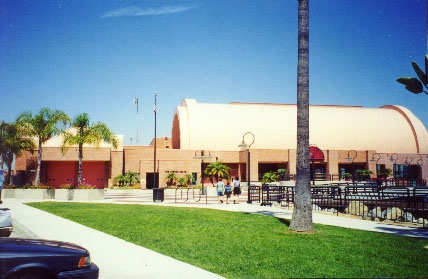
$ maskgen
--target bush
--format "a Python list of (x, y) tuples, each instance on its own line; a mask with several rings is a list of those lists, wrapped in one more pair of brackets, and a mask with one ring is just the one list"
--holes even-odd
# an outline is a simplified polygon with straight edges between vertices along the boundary
[(287, 169), (279, 169), (278, 168), (277, 173), (279, 177), (279, 180), (283, 181), (288, 180), (289, 180), (288, 173)]
[(74, 185), (66, 184), (64, 184), (59, 187), (62, 189), (74, 189), (75, 188)]
[(29, 184), (25, 184), (23, 187), (23, 189), (55, 189), (54, 187), (47, 185), (40, 184), (40, 185), (36, 187), (35, 185)]
[(277, 182), (278, 180), (278, 174), (274, 172), (268, 172), (264, 174), (262, 178), (262, 184), (270, 183), (273, 182)]
[(77, 189), (96, 189), (96, 186), (84, 183), (81, 183), (83, 184), (78, 185)]
[(369, 170), (365, 170), (359, 169), (355, 171), (355, 178), (359, 180), (370, 179), (370, 177), (373, 173), (373, 172)]
[(134, 185), (130, 186), (115, 186), (111, 188), (113, 189), (141, 189), (140, 185)]
[(379, 173), (378, 174), (378, 178), (387, 178), (392, 174), (392, 170), (388, 168), (383, 168), (385, 169), (380, 169)]
[(4, 184), (3, 187), (3, 189), (14, 189), (17, 187), (15, 185), (9, 184)]

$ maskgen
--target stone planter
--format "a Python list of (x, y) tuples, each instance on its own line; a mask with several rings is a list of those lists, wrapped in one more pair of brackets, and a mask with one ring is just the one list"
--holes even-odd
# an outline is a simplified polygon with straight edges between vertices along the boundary
[(136, 195), (140, 194), (145, 193), (145, 191), (140, 189), (107, 189), (107, 193), (112, 194), (129, 194)]
[(38, 200), (47, 199), (54, 199), (55, 197), (55, 189), (15, 189), (15, 199), (34, 199)]
[(15, 198), (15, 189), (3, 189), (1, 192), (1, 197), (4, 198)]
[(105, 196), (105, 192), (104, 189), (56, 189), (55, 196), (55, 200), (63, 200), (70, 201), (68, 200), (79, 201), (103, 200)]

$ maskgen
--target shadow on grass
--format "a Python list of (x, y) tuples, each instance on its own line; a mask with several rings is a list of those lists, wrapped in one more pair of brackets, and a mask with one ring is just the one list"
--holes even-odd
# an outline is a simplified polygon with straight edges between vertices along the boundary
[(278, 218), (278, 219), (280, 222), (288, 227), (289, 227), (291, 222), (289, 220), (281, 218)]
[[(273, 217), (277, 218), (280, 222), (288, 227), (289, 227), (290, 223), (290, 221), (288, 219), (291, 219), (291, 214), (285, 213), (276, 212), (260, 210), (259, 211), (249, 212), (243, 212), (244, 214), (253, 215), (257, 214), (260, 215), (264, 215)], [(288, 218), (286, 219), (284, 218)]]

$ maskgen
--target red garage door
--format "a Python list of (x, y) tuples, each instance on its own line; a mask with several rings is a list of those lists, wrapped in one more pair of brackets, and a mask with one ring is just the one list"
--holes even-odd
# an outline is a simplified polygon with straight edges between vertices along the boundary
[(52, 186), (59, 189), (61, 185), (65, 184), (69, 184), (73, 185), (75, 180), (76, 168), (76, 162), (67, 162), (49, 161), (47, 165), (48, 170), (47, 171), (47, 185)]
[(96, 186), (99, 189), (103, 189), (105, 184), (106, 178), (106, 166), (105, 162), (83, 162), (82, 167), (83, 171), (82, 172), (82, 181), (83, 183)]

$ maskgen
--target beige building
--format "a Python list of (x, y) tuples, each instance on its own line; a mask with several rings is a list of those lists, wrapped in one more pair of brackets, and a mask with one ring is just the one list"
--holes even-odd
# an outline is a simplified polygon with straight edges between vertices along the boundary
[[(192, 174), (196, 183), (201, 182), (201, 172), (209, 162), (220, 161), (231, 167), (231, 176), (238, 176), (245, 182), (248, 150), (241, 150), (239, 146), (243, 140), (250, 146), (251, 162), (251, 181), (259, 181), (264, 173), (282, 168), (286, 168), (291, 175), (296, 173), (297, 105), (237, 103), (223, 104), (199, 103), (193, 99), (186, 99), (175, 109), (173, 121), (171, 138), (157, 138), (156, 163), (154, 163), (153, 140), (149, 146), (123, 146), (123, 136), (119, 136), (121, 144), (117, 150), (106, 144), (98, 148), (88, 146), (84, 148), (84, 163), (86, 163), (86, 179), (100, 187), (106, 187), (112, 178), (130, 170), (139, 172), (143, 187), (153, 188), (153, 170), (155, 166), (161, 188), (165, 184), (165, 176), (171, 172), (176, 172), (178, 176)], [(344, 172), (351, 173), (353, 169), (368, 169), (375, 173), (382, 168), (394, 169), (396, 177), (411, 179), (426, 179), (428, 175), (427, 161), (428, 147), (428, 134), (422, 122), (409, 110), (400, 106), (384, 106), (380, 108), (366, 108), (355, 106), (324, 106), (312, 105), (310, 109), (310, 143), (322, 150), (323, 159), (311, 160), (312, 169), (317, 179), (338, 180)], [(74, 181), (75, 175), (69, 170), (66, 178), (58, 175), (77, 163), (77, 153), (72, 149), (63, 157), (59, 149), (61, 137), (57, 136), (45, 144), (42, 167), (42, 182), (56, 186)], [(17, 161), (17, 170), (21, 170), (21, 181), (30, 179), (34, 156), (27, 154)], [(205, 156), (202, 163), (202, 151)]]

